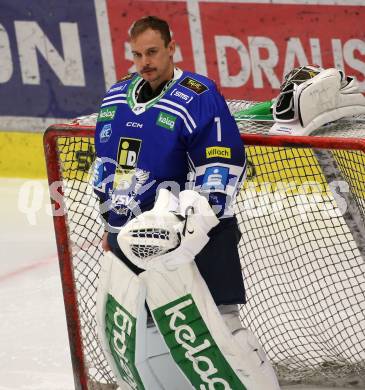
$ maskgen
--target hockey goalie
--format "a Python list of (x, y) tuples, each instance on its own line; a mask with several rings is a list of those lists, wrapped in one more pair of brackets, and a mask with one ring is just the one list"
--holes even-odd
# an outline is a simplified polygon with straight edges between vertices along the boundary
[(246, 157), (237, 125), (214, 81), (204, 76), (177, 68), (173, 60), (176, 45), (167, 22), (155, 16), (148, 16), (136, 21), (130, 29), (130, 43), (136, 72), (127, 74), (108, 90), (101, 104), (95, 131), (95, 158), (93, 187), (99, 198), (104, 228), (102, 247), (106, 253), (99, 282), (97, 311), (99, 334), (106, 355), (121, 388), (157, 390), (162, 389), (220, 389), (277, 390), (278, 386), (274, 372), (256, 338), (240, 324), (237, 305), (245, 303), (245, 290), (237, 245), (241, 235), (233, 207), (235, 196), (245, 176)]
[(110, 251), (104, 257), (98, 286), (97, 309), (98, 333), (107, 359), (121, 389), (180, 389), (191, 389), (274, 390), (279, 388), (275, 374), (257, 339), (249, 330), (242, 327), (236, 307), (232, 305), (217, 307), (194, 261), (195, 256), (202, 250), (209, 240), (209, 231), (218, 224), (218, 219), (205, 197), (192, 190), (181, 191), (178, 199), (167, 190), (162, 189), (152, 210), (143, 213), (126, 224), (117, 235), (121, 250), (132, 263), (144, 271), (137, 275)]

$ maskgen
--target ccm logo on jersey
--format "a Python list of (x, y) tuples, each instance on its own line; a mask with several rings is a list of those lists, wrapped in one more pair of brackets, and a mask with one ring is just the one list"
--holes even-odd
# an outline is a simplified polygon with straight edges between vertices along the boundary
[(143, 126), (143, 124), (135, 122), (127, 122), (126, 125), (127, 127), (142, 128)]
[(207, 147), (206, 150), (206, 158), (211, 158), (215, 157), (231, 159), (231, 148), (225, 147), (214, 146), (212, 147)]

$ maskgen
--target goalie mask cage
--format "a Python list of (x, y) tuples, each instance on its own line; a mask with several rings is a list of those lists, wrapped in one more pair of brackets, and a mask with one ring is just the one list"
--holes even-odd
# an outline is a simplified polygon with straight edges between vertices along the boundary
[[(248, 301), (240, 310), (241, 319), (259, 338), (278, 374), (281, 384), (309, 383), (324, 386), (345, 386), (363, 388), (365, 382), (365, 139), (343, 138), (342, 130), (341, 137), (308, 136), (304, 137), (272, 136), (265, 134), (243, 134), (249, 164), (247, 178), (237, 197), (236, 210), (242, 236), (239, 247)], [(53, 126), (46, 131), (44, 140), (63, 290), (75, 383), (76, 389), (117, 389), (114, 378), (103, 355), (96, 332), (95, 301), (103, 228), (99, 218), (98, 202), (90, 184), (95, 153), (93, 144), (94, 126), (84, 126), (81, 121), (76, 124)]]

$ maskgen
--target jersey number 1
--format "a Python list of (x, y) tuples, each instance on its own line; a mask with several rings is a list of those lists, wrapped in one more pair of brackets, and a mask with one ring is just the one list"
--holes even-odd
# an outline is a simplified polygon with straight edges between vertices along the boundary
[(217, 141), (220, 142), (222, 141), (221, 126), (221, 121), (220, 117), (214, 117), (214, 120), (217, 125)]

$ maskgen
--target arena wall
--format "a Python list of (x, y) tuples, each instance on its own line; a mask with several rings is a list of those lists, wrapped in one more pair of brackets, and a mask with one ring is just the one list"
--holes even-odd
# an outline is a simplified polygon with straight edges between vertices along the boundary
[(34, 2), (23, 0), (2, 0), (0, 19), (0, 123), (1, 136), (0, 176), (38, 177), (44, 175), (44, 164), (41, 158), (41, 133), (51, 124), (96, 111), (105, 90), (124, 74), (134, 70), (128, 39), (128, 30), (134, 20), (148, 14), (155, 14), (168, 20), (178, 44), (175, 61), (181, 68), (201, 73), (215, 80), (226, 97), (250, 100), (266, 100), (275, 96), (286, 72), (297, 65), (316, 64), (326, 67), (338, 67), (357, 77), (365, 92), (365, 31), (362, 24), (365, 19), (365, 1), (305, 0), (270, 0), (258, 1), (234, 0), (230, 2), (205, 0), (174, 1), (80, 0), (73, 1), (41, 0)]

